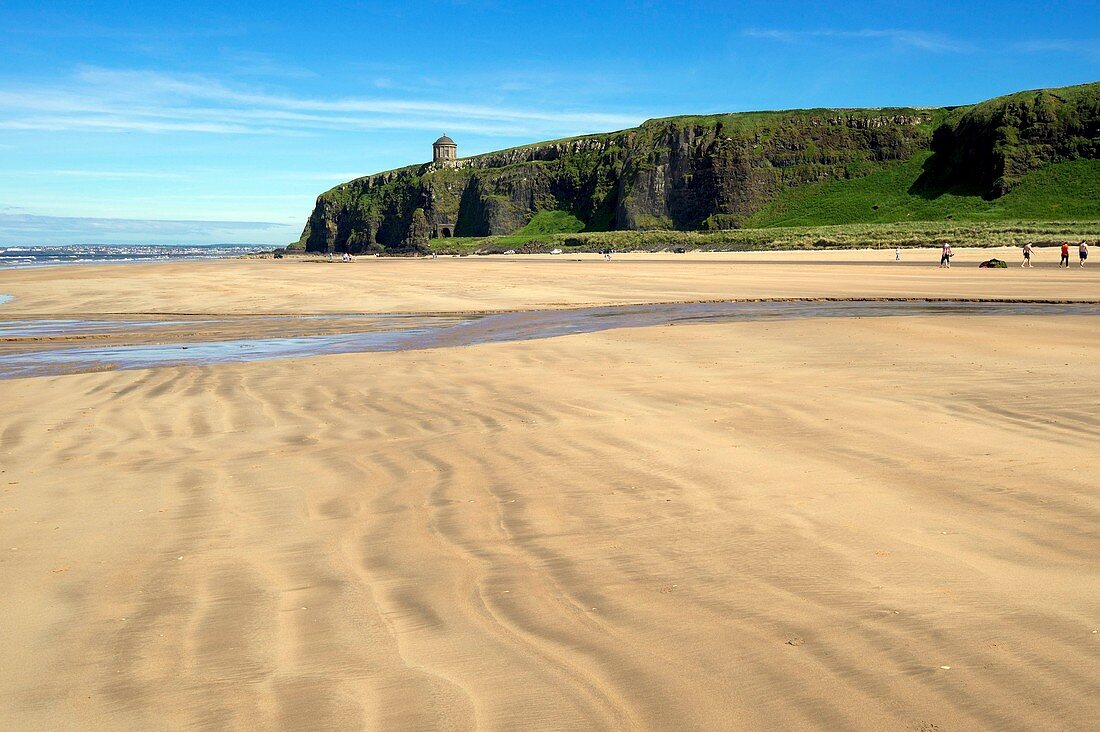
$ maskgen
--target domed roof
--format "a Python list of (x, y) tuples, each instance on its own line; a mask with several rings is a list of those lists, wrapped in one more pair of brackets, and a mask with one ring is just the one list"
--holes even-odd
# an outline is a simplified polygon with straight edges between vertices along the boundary
[(456, 143), (450, 138), (444, 134), (443, 136), (442, 136), (433, 143), (433, 145), (456, 145)]

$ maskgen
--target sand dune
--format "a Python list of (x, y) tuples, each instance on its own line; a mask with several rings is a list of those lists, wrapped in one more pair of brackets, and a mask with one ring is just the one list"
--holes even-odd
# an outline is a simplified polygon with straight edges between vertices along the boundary
[[(1100, 401), (1093, 376), (1100, 348), (1093, 318), (921, 317), (696, 325), (611, 331), (527, 343), (0, 381), (0, 574), (6, 591), (0, 601), (0, 727), (7, 729), (912, 729), (1092, 729), (1099, 718), (1100, 493)], [(864, 291), (863, 269), (854, 267), (829, 287)], [(52, 292), (78, 287), (68, 267)], [(1042, 291), (1066, 293), (1043, 272)], [(237, 302), (231, 294), (213, 296), (219, 309)]]

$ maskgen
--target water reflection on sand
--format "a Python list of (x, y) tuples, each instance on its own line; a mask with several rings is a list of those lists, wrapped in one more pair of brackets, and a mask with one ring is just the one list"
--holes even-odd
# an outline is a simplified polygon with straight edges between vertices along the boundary
[[(925, 300), (785, 300), (632, 305), (482, 314), (456, 314), (319, 316), (314, 318), (238, 317), (232, 319), (112, 320), (49, 319), (0, 321), (0, 337), (9, 341), (0, 356), (0, 378), (16, 378), (48, 374), (256, 361), (333, 354), (457, 347), (485, 343), (530, 340), (624, 328), (682, 324), (803, 318), (895, 317), (916, 315), (975, 316), (1029, 315), (1039, 317), (1100, 314), (1100, 305), (1086, 303), (941, 301)], [(145, 342), (116, 345), (97, 342), (96, 336), (139, 334)], [(213, 325), (226, 325), (241, 337), (206, 340), (201, 335)], [(309, 333), (309, 328), (341, 318), (346, 332)], [(293, 322), (292, 335), (269, 335), (283, 321)], [(86, 338), (86, 346), (63, 347), (65, 339)]]

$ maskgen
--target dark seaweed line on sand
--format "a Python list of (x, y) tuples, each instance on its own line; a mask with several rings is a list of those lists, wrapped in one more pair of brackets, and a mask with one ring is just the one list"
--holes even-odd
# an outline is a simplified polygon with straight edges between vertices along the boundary
[(938, 297), (880, 296), (872, 297), (808, 296), (802, 297), (720, 298), (714, 299), (666, 300), (615, 303), (542, 303), (535, 308), (510, 308), (455, 310), (322, 312), (279, 312), (222, 313), (207, 311), (102, 311), (94, 313), (66, 313), (66, 317), (72, 319), (118, 317), (214, 317), (226, 319), (273, 318), (330, 318), (440, 316), (488, 316), (517, 313), (577, 310), (596, 308), (636, 307), (666, 305), (700, 305), (754, 303), (929, 303), (1067, 305), (1100, 305), (1100, 299), (1013, 298), (963, 297)]

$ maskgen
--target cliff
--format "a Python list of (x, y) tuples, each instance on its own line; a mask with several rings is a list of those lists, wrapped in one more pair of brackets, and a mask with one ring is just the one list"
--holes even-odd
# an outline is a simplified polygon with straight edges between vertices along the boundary
[[(834, 182), (868, 180), (905, 163), (921, 162), (921, 171), (911, 190), (928, 198), (948, 190), (992, 198), (1005, 195), (1031, 171), (1059, 161), (1100, 158), (1100, 83), (1021, 93), (962, 108), (821, 109), (678, 117), (651, 120), (631, 130), (552, 141), (460, 159), (454, 167), (412, 166), (350, 181), (321, 195), (299, 241), (307, 250), (399, 253), (424, 250), (429, 235), (476, 236), (511, 234), (540, 221), (565, 222), (568, 231), (732, 229), (754, 224), (753, 216), (797, 190)], [(543, 212), (563, 212), (548, 219)]]
[(1079, 86), (1017, 93), (954, 111), (934, 133), (931, 148), (933, 153), (920, 184), (933, 187), (941, 186), (973, 191), (989, 198), (997, 198), (1009, 192), (1031, 172), (1051, 163), (1074, 160), (1100, 158), (1100, 83)]

